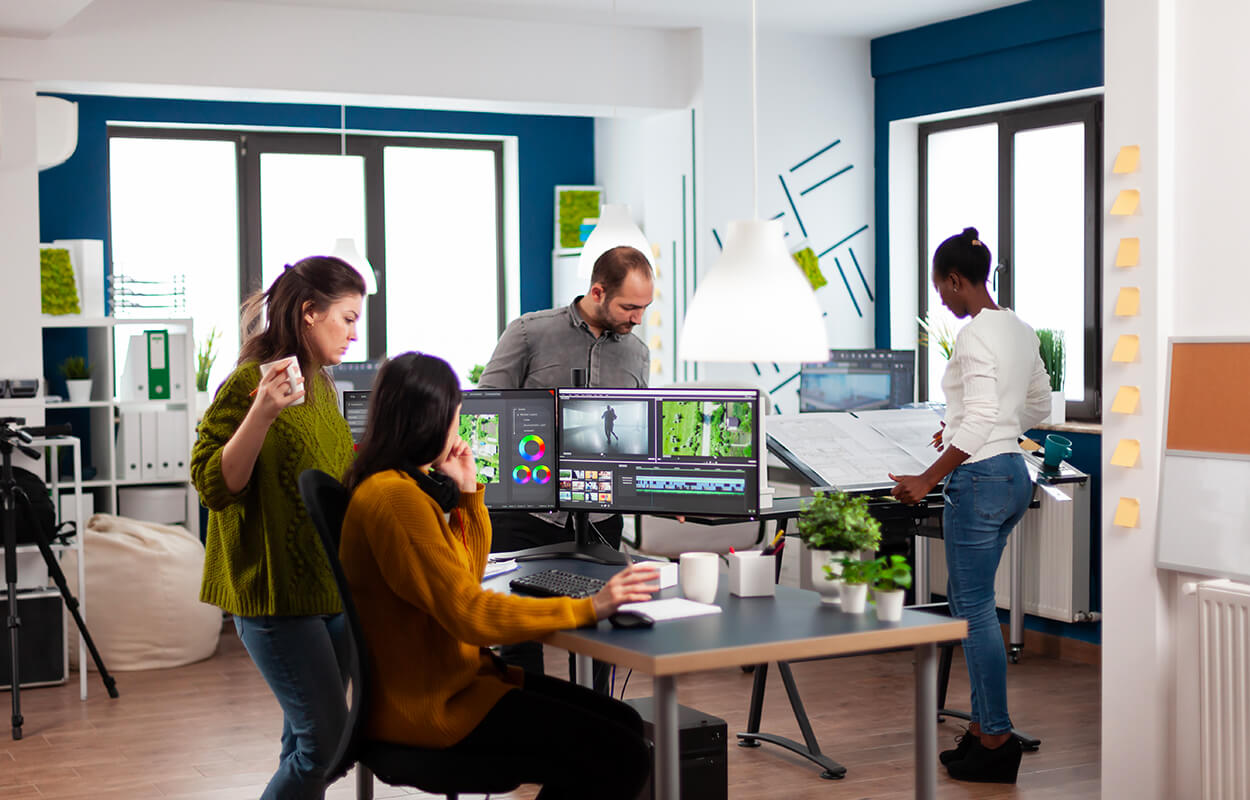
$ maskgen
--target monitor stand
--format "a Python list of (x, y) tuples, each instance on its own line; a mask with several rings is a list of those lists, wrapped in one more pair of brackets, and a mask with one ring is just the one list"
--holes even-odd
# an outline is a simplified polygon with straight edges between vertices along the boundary
[(570, 512), (573, 524), (574, 541), (534, 547), (509, 553), (498, 553), (497, 557), (512, 558), (519, 561), (568, 558), (603, 564), (629, 566), (630, 560), (626, 553), (612, 548), (601, 542), (591, 541), (591, 532), (588, 512), (582, 511)]

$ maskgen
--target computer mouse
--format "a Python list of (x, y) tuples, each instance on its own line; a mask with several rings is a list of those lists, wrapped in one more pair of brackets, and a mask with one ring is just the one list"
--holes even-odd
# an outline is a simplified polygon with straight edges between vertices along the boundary
[(654, 620), (649, 616), (643, 613), (636, 611), (618, 611), (608, 617), (611, 625), (616, 628), (626, 629), (637, 628), (648, 628), (653, 626)]

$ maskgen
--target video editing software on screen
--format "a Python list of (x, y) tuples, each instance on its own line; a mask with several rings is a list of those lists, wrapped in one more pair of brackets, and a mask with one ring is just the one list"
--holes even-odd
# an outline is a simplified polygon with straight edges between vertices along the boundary
[(799, 390), (800, 411), (847, 411), (898, 408), (913, 401), (915, 379), (914, 352), (910, 350), (832, 350), (828, 362), (802, 363)]
[(558, 498), (560, 509), (625, 511), (682, 514), (749, 514), (758, 512), (760, 441), (758, 433), (758, 393), (753, 390), (630, 390), (560, 389), (558, 396), (559, 429)]
[(485, 485), (485, 502), (489, 508), (497, 510), (551, 510), (557, 506), (555, 402), (553, 390), (475, 390), (464, 392), (458, 434), (471, 447), (477, 468), (477, 480)]
[(370, 392), (364, 391), (347, 390), (342, 393), (343, 403), (343, 414), (349, 426), (354, 443), (359, 445), (366, 429)]

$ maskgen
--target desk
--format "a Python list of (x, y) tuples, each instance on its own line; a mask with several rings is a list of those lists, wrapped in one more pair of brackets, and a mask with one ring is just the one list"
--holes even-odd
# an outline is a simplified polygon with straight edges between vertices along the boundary
[[(852, 615), (822, 605), (816, 593), (780, 586), (774, 598), (740, 598), (729, 595), (726, 581), (721, 582), (715, 603), (723, 609), (720, 614), (660, 623), (651, 629), (617, 630), (605, 621), (591, 627), (556, 632), (542, 639), (546, 644), (653, 675), (656, 710), (656, 793), (659, 800), (679, 799), (679, 763), (676, 680), (679, 675), (719, 668), (911, 647), (916, 651), (915, 682), (915, 796), (924, 800), (935, 798), (937, 773), (937, 643), (963, 640), (967, 630), (965, 621), (905, 609), (900, 623), (879, 623), (874, 612)], [(484, 581), (484, 587), (508, 592), (507, 582), (518, 575), (552, 567), (607, 578), (618, 568), (566, 560), (523, 563), (518, 570)], [(658, 592), (657, 597), (679, 596), (676, 586)], [(866, 703), (864, 714), (873, 713)]]

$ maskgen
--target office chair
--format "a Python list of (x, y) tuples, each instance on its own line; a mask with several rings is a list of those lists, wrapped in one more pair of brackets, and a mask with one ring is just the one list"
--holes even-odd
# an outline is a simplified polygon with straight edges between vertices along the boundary
[(316, 528), (340, 594), (349, 634), (350, 650), (349, 670), (350, 684), (347, 723), (327, 776), (327, 784), (341, 778), (357, 764), (357, 800), (373, 800), (373, 774), (389, 785), (409, 786), (455, 800), (460, 793), (489, 794), (509, 792), (518, 787), (517, 766), (506, 759), (463, 756), (438, 749), (429, 749), (368, 739), (366, 730), (369, 698), (369, 677), (368, 654), (362, 628), (338, 554), (341, 527), (348, 505), (349, 493), (335, 478), (317, 470), (305, 470), (298, 479), (299, 490), (310, 518)]

